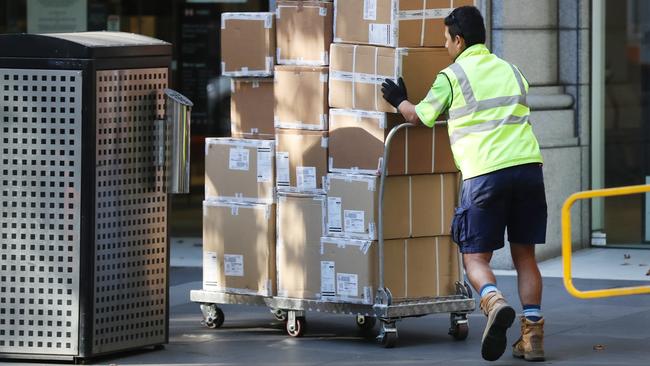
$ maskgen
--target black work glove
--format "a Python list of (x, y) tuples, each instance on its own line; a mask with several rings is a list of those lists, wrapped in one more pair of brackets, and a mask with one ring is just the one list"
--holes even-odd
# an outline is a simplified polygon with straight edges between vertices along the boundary
[(399, 77), (397, 85), (392, 79), (386, 79), (382, 84), (382, 91), (384, 99), (390, 103), (393, 107), (398, 108), (398, 107), (402, 101), (407, 100), (407, 90), (402, 77)]

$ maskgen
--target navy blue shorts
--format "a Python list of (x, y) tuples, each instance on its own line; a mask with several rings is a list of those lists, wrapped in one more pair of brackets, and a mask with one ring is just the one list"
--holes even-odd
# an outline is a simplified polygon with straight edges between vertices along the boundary
[(472, 178), (463, 181), (460, 207), (456, 208), (452, 224), (452, 238), (460, 247), (461, 253), (482, 253), (496, 251), (504, 246), (504, 234), (507, 227), (508, 242), (520, 244), (540, 244), (545, 242), (547, 218), (547, 206), (541, 164), (536, 163), (510, 167)]

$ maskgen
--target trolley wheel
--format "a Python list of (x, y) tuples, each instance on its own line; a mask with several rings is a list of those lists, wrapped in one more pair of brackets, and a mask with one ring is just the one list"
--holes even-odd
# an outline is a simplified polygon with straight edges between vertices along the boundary
[(205, 317), (204, 325), (208, 328), (213, 329), (219, 328), (223, 325), (225, 318), (223, 311), (215, 304), (210, 304), (207, 314)]
[(456, 340), (464, 340), (468, 337), (469, 326), (467, 316), (467, 314), (461, 313), (451, 313), (450, 316), (450, 326), (448, 334), (452, 336)]
[(306, 328), (306, 321), (305, 317), (296, 317), (295, 320), (295, 326), (294, 326), (288, 322), (286, 323), (286, 327), (285, 327), (288, 335), (292, 337), (300, 337), (304, 335)]
[(356, 318), (356, 323), (359, 328), (364, 331), (370, 330), (373, 329), (376, 323), (376, 318), (371, 316), (357, 315)]
[(378, 337), (380, 344), (383, 348), (394, 348), (397, 343), (398, 337), (397, 333), (395, 332), (387, 332), (380, 334)]
[(460, 340), (458, 341), (464, 340), (468, 337), (469, 328), (467, 323), (462, 323), (460, 324), (456, 324), (451, 327), (449, 331), (449, 334), (456, 340)]

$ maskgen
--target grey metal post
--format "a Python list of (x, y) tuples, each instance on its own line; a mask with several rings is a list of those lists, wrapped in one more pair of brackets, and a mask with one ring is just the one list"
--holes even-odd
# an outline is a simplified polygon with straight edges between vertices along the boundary
[(191, 108), (194, 104), (183, 95), (171, 89), (165, 89), (166, 101), (166, 112), (167, 150), (168, 154), (167, 161), (167, 192), (172, 194), (189, 193), (190, 179), (190, 122)]

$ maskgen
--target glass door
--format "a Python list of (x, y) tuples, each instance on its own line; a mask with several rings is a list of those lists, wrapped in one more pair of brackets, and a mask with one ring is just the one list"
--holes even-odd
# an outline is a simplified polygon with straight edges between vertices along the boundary
[[(650, 2), (642, 0), (631, 0), (615, 1), (595, 0), (593, 4), (593, 27), (592, 114), (593, 118), (592, 139), (592, 178), (593, 188), (603, 188), (643, 184), (650, 184)], [(631, 195), (597, 200), (592, 203), (592, 229), (606, 234), (606, 244), (611, 245), (650, 245), (650, 195)]]

